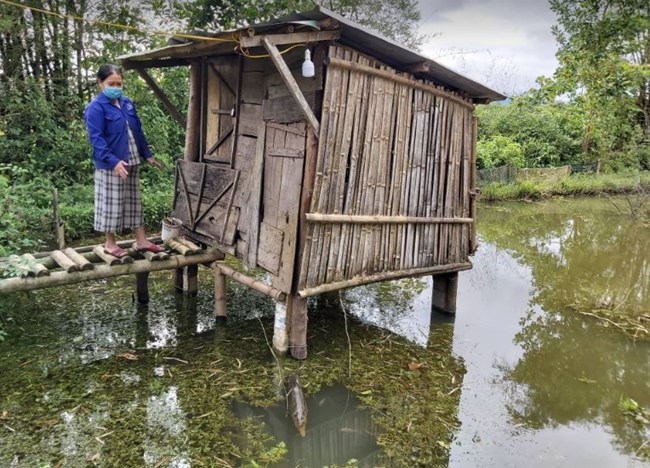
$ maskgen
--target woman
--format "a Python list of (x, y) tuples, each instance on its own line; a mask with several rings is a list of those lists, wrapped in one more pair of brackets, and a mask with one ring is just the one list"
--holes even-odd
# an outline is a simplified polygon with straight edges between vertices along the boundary
[(152, 156), (142, 129), (140, 120), (132, 101), (123, 96), (123, 77), (121, 69), (115, 65), (105, 64), (100, 67), (97, 73), (97, 79), (100, 92), (87, 107), (85, 111), (85, 119), (91, 146), (93, 150), (93, 160), (95, 168), (95, 208), (94, 229), (105, 233), (106, 239), (104, 248), (105, 252), (119, 258), (129, 254), (116, 244), (115, 233), (127, 228), (134, 228), (136, 240), (135, 247), (140, 251), (161, 252), (163, 248), (147, 240), (143, 223), (141, 200), (139, 186), (139, 170), (141, 159), (161, 170), (164, 166)]

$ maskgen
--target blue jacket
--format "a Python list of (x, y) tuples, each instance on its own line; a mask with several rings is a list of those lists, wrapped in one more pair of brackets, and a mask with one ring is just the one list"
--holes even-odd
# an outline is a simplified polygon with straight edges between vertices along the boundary
[(142, 130), (142, 126), (134, 105), (130, 99), (123, 97), (119, 99), (120, 109), (112, 104), (111, 100), (101, 92), (87, 106), (84, 113), (90, 143), (93, 150), (93, 161), (96, 168), (112, 170), (120, 160), (128, 163), (129, 153), (127, 120), (137, 145), (140, 156), (146, 160), (152, 157), (147, 141)]

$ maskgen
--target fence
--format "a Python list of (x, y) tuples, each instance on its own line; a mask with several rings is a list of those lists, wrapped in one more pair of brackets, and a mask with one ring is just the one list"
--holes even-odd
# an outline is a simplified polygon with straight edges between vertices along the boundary
[(597, 162), (548, 168), (520, 168), (509, 166), (503, 166), (495, 168), (477, 170), (477, 182), (479, 186), (484, 186), (493, 183), (510, 183), (526, 181), (544, 182), (567, 176), (573, 173), (599, 173), (600, 167), (600, 161)]

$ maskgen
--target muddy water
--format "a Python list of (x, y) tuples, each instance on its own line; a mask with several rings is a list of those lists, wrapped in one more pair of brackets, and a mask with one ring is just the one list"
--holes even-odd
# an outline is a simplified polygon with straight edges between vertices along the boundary
[[(210, 276), (202, 276), (200, 297), (191, 300), (173, 295), (168, 274), (152, 275), (152, 302), (147, 309), (131, 304), (132, 280), (125, 278), (1, 299), (0, 315), (8, 335), (0, 345), (0, 466), (116, 466), (324, 466), (328, 465), (373, 466), (580, 466), (611, 467), (648, 466), (650, 426), (623, 411), (620, 401), (629, 398), (650, 409), (650, 347), (575, 311), (604, 308), (632, 314), (650, 310), (649, 230), (617, 214), (606, 201), (574, 200), (535, 204), (501, 204), (480, 207), (482, 244), (474, 260), (474, 269), (461, 274), (456, 319), (430, 314), (431, 281), (426, 278), (374, 285), (345, 292), (342, 297), (348, 320), (326, 300), (310, 303), (310, 359), (303, 363), (273, 358), (267, 346), (272, 330), (272, 303), (231, 285), (229, 291), (230, 319), (227, 327), (214, 323)], [(292, 372), (301, 375), (310, 409), (305, 439), (299, 437), (286, 413), (281, 381)]]
[[(650, 424), (623, 411), (621, 400), (631, 398), (647, 410), (650, 406), (650, 342), (635, 342), (608, 323), (576, 313), (599, 308), (632, 315), (650, 311), (650, 229), (618, 214), (607, 200), (561, 200), (538, 204), (511, 203), (481, 206), (479, 230), (483, 240), (474, 260), (474, 269), (460, 274), (458, 312), (455, 319), (453, 352), (463, 359), (467, 370), (462, 385), (459, 413), (461, 424), (451, 448), (450, 467), (503, 466), (563, 467), (570, 466), (611, 467), (650, 466)], [(432, 324), (428, 309), (429, 280), (424, 291), (415, 297), (399, 318), (376, 309), (364, 312), (371, 320), (424, 345), (427, 331), (443, 318), (434, 316)], [(368, 298), (368, 292), (359, 290), (347, 294), (358, 294), (359, 305)]]

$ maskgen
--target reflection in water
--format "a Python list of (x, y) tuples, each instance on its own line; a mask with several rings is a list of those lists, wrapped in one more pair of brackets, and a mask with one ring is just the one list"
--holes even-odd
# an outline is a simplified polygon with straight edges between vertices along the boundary
[(575, 305), (616, 304), (633, 312), (649, 309), (648, 280), (649, 231), (609, 212), (602, 201), (552, 202), (544, 206), (516, 204), (483, 208), (479, 230), (485, 239), (475, 259), (475, 269), (461, 276), (459, 303), (454, 350), (466, 359), (467, 368), (460, 408), (463, 425), (452, 453), (452, 466), (472, 466), (497, 462), (516, 467), (523, 456), (534, 466), (633, 466), (650, 435), (650, 429), (624, 415), (619, 404), (622, 397), (631, 397), (647, 408), (650, 404), (650, 349), (647, 343), (634, 343), (622, 334), (604, 329), (591, 319), (579, 315), (574, 309)]
[(288, 456), (283, 462), (283, 466), (321, 467), (335, 464), (342, 465), (352, 459), (356, 459), (361, 467), (377, 466), (379, 451), (375, 441), (377, 428), (372, 420), (370, 411), (361, 408), (359, 400), (348, 390), (340, 384), (322, 390), (306, 399), (309, 412), (306, 434), (304, 438), (300, 436), (287, 412), (286, 403), (281, 403), (265, 408), (256, 407), (243, 403), (235, 403), (233, 407), (234, 413), (241, 418), (253, 418), (263, 421), (267, 430), (279, 440), (284, 441), (288, 451)]
[(344, 302), (344, 306), (357, 317), (364, 321), (398, 334), (422, 346), (426, 346), (429, 338), (429, 325), (430, 317), (428, 313), (422, 313), (430, 308), (432, 280), (430, 276), (422, 278), (412, 278), (363, 286), (341, 292), (341, 298)]
[[(620, 467), (639, 466), (650, 457), (650, 428), (625, 415), (619, 404), (625, 396), (650, 409), (650, 347), (647, 342), (635, 343), (621, 333), (600, 327), (598, 323), (577, 313), (575, 309), (604, 307), (630, 313), (650, 310), (650, 230), (612, 212), (602, 200), (552, 201), (543, 205), (509, 204), (481, 207), (479, 230), (483, 238), (471, 271), (460, 273), (458, 305), (454, 335), (454, 352), (463, 358), (467, 369), (462, 388), (460, 408), (461, 428), (452, 447), (450, 465), (456, 467), (495, 466), (520, 466), (524, 458), (528, 466), (569, 466)], [(403, 335), (424, 346), (430, 329), (435, 330), (442, 315), (429, 315), (431, 280), (423, 278), (425, 289), (414, 290), (408, 283), (362, 287), (343, 295), (351, 310), (365, 320)]]
[(144, 462), (148, 465), (156, 465), (161, 460), (166, 460), (169, 466), (180, 468), (190, 467), (191, 464), (186, 453), (178, 454), (177, 446), (182, 444), (182, 435), (186, 428), (185, 415), (179, 404), (176, 386), (172, 386), (160, 395), (152, 395), (147, 402), (146, 421), (147, 427), (144, 444)]

